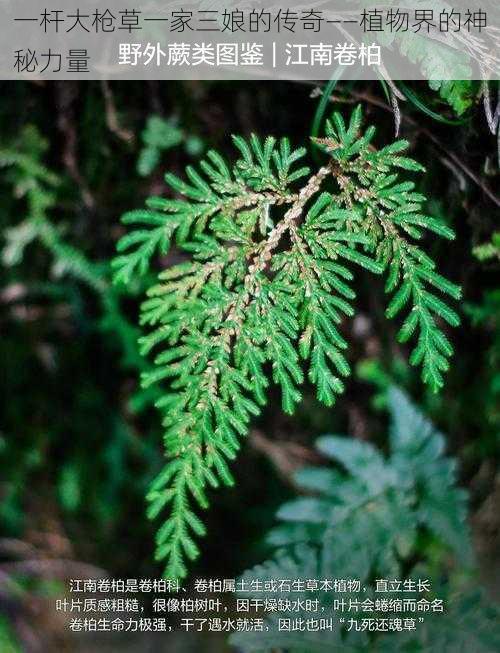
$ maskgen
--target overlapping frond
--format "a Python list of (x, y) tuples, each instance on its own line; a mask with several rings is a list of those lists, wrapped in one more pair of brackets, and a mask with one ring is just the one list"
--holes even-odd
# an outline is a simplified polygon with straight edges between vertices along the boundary
[(422, 167), (402, 153), (408, 145), (402, 140), (376, 151), (371, 144), (374, 128), (361, 132), (361, 111), (358, 107), (347, 124), (335, 113), (318, 145), (329, 155), (327, 163), (314, 174), (301, 164), (305, 149), (292, 150), (288, 139), (232, 138), (240, 157), (233, 166), (212, 149), (198, 169), (187, 167), (187, 182), (168, 173), (166, 179), (176, 198), (151, 198), (147, 210), (128, 213), (123, 222), (139, 226), (121, 239), (115, 264), (117, 281), (126, 282), (149, 268), (153, 256), (166, 253), (174, 237), (183, 261), (161, 272), (142, 309), (141, 323), (150, 330), (142, 341), (144, 353), (156, 351), (156, 368), (142, 379), (145, 385), (167, 382), (168, 389), (158, 404), (164, 419), (166, 449), (169, 461), (149, 493), (151, 518), (168, 510), (168, 518), (158, 535), (157, 558), (167, 560), (167, 574), (180, 578), (186, 574), (185, 560), (199, 555), (194, 538), (205, 530), (192, 508), (193, 502), (202, 508), (208, 506), (207, 488), (234, 482), (229, 467), (252, 420), (266, 401), (266, 389), (272, 381), (281, 388), (283, 410), (292, 413), (301, 396), (300, 389), (306, 374), (315, 387), (319, 401), (332, 406), (350, 371), (346, 352), (348, 345), (341, 326), (344, 318), (354, 315), (353, 268), (360, 268), (376, 274), (388, 273), (387, 289), (392, 295), (387, 314), (391, 318), (408, 305), (411, 309), (399, 336), (404, 341), (415, 333), (417, 339), (411, 362), (423, 365), (423, 380), (438, 389), (452, 349), (441, 327), (442, 320), (455, 325), (458, 319), (437, 293), (458, 297), (458, 289), (436, 272), (434, 264), (417, 243), (426, 230), (444, 237), (453, 237), (447, 226), (422, 212), (423, 196), (415, 192), (413, 182), (399, 179), (397, 170), (419, 171)]

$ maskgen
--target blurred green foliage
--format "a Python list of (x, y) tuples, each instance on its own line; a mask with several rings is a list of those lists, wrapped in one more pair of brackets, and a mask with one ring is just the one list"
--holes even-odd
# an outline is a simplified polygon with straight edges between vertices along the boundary
[(6, 617), (0, 614), (0, 649), (4, 653), (19, 653), (22, 651), (18, 645), (12, 632), (12, 629)]
[(151, 174), (159, 164), (161, 159), (162, 153), (183, 143), (186, 153), (192, 156), (199, 156), (202, 152), (204, 148), (203, 142), (201, 138), (193, 134), (186, 134), (178, 125), (178, 121), (174, 119), (166, 120), (157, 115), (153, 115), (148, 118), (145, 128), (141, 134), (143, 145), (137, 163), (137, 173), (144, 178)]
[(492, 235), (490, 242), (485, 243), (478, 245), (473, 248), (473, 254), (481, 261), (487, 261), (496, 259), (500, 260), (500, 231), (495, 231)]
[[(483, 596), (470, 572), (472, 568), (472, 546), (466, 519), (466, 492), (456, 487), (456, 462), (444, 455), (445, 439), (400, 390), (390, 387), (387, 393), (388, 408), (391, 416), (388, 457), (371, 444), (357, 439), (328, 435), (317, 439), (315, 448), (333, 464), (301, 469), (295, 476), (296, 484), (306, 495), (281, 506), (276, 515), (280, 524), (269, 533), (267, 540), (276, 551), (274, 557), (243, 574), (249, 586), (253, 580), (348, 578), (360, 580), (365, 589), (360, 596), (353, 592), (342, 593), (342, 599), (374, 600), (395, 597), (388, 594), (373, 592), (374, 579), (431, 579), (432, 591), (423, 597), (444, 599), (444, 614), (426, 613), (423, 624), (417, 623), (416, 631), (380, 636), (336, 627), (333, 632), (279, 632), (278, 619), (314, 616), (282, 612), (267, 615), (264, 630), (234, 635), (232, 641), (244, 651), (264, 653), (283, 649), (292, 653), (309, 653), (325, 651), (389, 651), (436, 652), (465, 650), (477, 653), (490, 653), (500, 646), (499, 610)], [(320, 591), (289, 593), (287, 599), (319, 599), (321, 617), (330, 614), (333, 594)], [(388, 616), (375, 608), (374, 612), (348, 613), (353, 618)], [(274, 597), (273, 591), (247, 594), (260, 599)]]

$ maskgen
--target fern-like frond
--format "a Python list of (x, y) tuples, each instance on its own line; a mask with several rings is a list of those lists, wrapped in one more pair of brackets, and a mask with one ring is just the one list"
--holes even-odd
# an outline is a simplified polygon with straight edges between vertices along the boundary
[[(281, 579), (301, 579), (304, 584), (300, 591), (287, 592), (286, 598), (318, 601), (320, 614), (332, 614), (336, 623), (333, 630), (292, 632), (279, 628), (279, 620), (310, 616), (306, 608), (303, 613), (285, 609), (266, 612), (264, 627), (259, 632), (235, 633), (230, 641), (244, 652), (285, 650), (295, 653), (330, 651), (368, 651), (373, 652), (410, 650), (422, 653), (459, 650), (465, 643), (467, 650), (487, 652), (498, 647), (498, 611), (479, 591), (463, 581), (464, 568), (471, 570), (471, 539), (467, 527), (466, 492), (456, 486), (455, 461), (445, 456), (443, 437), (402, 391), (392, 387), (388, 397), (391, 426), (388, 455), (384, 456), (371, 443), (339, 436), (322, 436), (316, 443), (320, 453), (332, 462), (331, 466), (303, 468), (296, 473), (295, 482), (304, 495), (281, 506), (277, 514), (281, 524), (271, 531), (267, 540), (275, 549), (273, 557), (242, 575), (247, 597), (275, 600), (278, 593), (264, 590)], [(370, 634), (345, 627), (329, 595), (314, 585), (314, 579), (352, 578), (360, 581), (362, 601), (377, 603), (384, 595), (373, 591), (373, 578), (427, 578), (432, 586), (431, 595), (445, 601), (444, 614), (429, 614), (416, 629), (396, 633)], [(360, 600), (360, 592), (344, 591), (341, 598)], [(350, 617), (363, 620), (366, 614), (352, 610)], [(460, 567), (461, 580), (456, 578), (452, 570)], [(259, 582), (259, 592), (252, 591), (253, 581)], [(372, 617), (385, 615), (375, 607)], [(446, 561), (436, 573), (439, 559)]]
[(149, 268), (151, 257), (156, 254), (164, 254), (169, 248), (171, 238), (175, 231), (178, 244), (185, 242), (191, 233), (204, 233), (209, 222), (216, 221), (223, 232), (226, 228), (226, 237), (249, 237), (255, 228), (266, 231), (270, 225), (268, 218), (270, 205), (290, 202), (294, 198), (287, 190), (289, 184), (308, 174), (309, 168), (295, 165), (305, 154), (305, 148), (291, 150), (288, 139), (283, 139), (278, 143), (271, 136), (262, 143), (254, 134), (248, 141), (236, 135), (232, 140), (242, 156), (232, 169), (220, 154), (211, 149), (200, 163), (200, 172), (190, 165), (186, 170), (188, 182), (170, 173), (166, 175), (166, 182), (180, 199), (169, 199), (154, 197), (147, 200), (148, 210), (134, 211), (125, 214), (122, 219), (124, 225), (136, 227), (118, 242), (118, 251), (122, 254), (114, 260), (115, 281), (128, 283), (133, 274), (143, 274)]
[(371, 144), (374, 128), (361, 132), (361, 108), (356, 108), (347, 124), (339, 114), (334, 114), (323, 137), (315, 141), (328, 155), (327, 162), (312, 175), (301, 163), (305, 149), (292, 150), (288, 139), (232, 138), (239, 156), (233, 166), (212, 149), (197, 169), (188, 166), (185, 181), (169, 173), (166, 179), (176, 198), (151, 198), (147, 210), (126, 214), (123, 222), (139, 226), (120, 240), (115, 279), (125, 281), (147, 270), (154, 255), (166, 252), (173, 237), (184, 261), (162, 271), (143, 305), (141, 323), (151, 330), (142, 340), (143, 353), (156, 352), (155, 369), (143, 376), (144, 385), (167, 382), (167, 392), (157, 404), (163, 415), (168, 463), (149, 495), (151, 518), (166, 510), (169, 518), (159, 532), (157, 557), (166, 561), (169, 576), (185, 576), (185, 561), (199, 554), (194, 538), (205, 532), (191, 505), (208, 506), (207, 489), (234, 482), (229, 467), (252, 420), (266, 401), (266, 391), (271, 381), (280, 387), (283, 409), (291, 414), (301, 398), (301, 386), (306, 375), (316, 388), (318, 400), (332, 406), (350, 372), (343, 320), (354, 315), (353, 268), (388, 276), (388, 291), (395, 293), (387, 311), (390, 317), (411, 303), (410, 316), (403, 325), (402, 340), (416, 332), (417, 342), (411, 362), (422, 363), (424, 380), (438, 389), (452, 349), (437, 319), (456, 324), (458, 317), (437, 295), (437, 291), (456, 297), (459, 290), (436, 271), (433, 262), (416, 243), (425, 231), (452, 238), (451, 230), (421, 209), (425, 198), (416, 192), (412, 181), (399, 179), (398, 171), (419, 171), (421, 166), (403, 154), (408, 144), (402, 140), (376, 151)]

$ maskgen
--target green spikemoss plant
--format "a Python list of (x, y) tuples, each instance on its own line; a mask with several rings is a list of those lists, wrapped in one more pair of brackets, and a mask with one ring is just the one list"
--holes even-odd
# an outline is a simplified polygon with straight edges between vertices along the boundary
[(361, 107), (355, 108), (347, 124), (338, 112), (327, 122), (325, 136), (314, 140), (327, 156), (325, 164), (313, 173), (302, 162), (306, 148), (292, 149), (288, 139), (232, 137), (239, 157), (231, 166), (218, 152), (211, 150), (197, 168), (186, 168), (187, 182), (169, 173), (165, 176), (175, 198), (149, 198), (146, 209), (127, 213), (122, 220), (131, 230), (119, 241), (115, 263), (116, 282), (126, 283), (149, 270), (153, 257), (166, 254), (173, 238), (186, 259), (160, 272), (142, 307), (141, 323), (148, 332), (141, 341), (144, 354), (156, 351), (156, 370), (143, 376), (144, 386), (166, 382), (166, 391), (157, 405), (163, 416), (168, 461), (148, 494), (150, 518), (167, 515), (157, 535), (157, 558), (166, 562), (166, 576), (182, 579), (187, 573), (186, 562), (200, 555), (195, 538), (205, 535), (205, 527), (194, 509), (208, 507), (207, 488), (234, 484), (228, 463), (235, 458), (252, 419), (266, 402), (266, 393), (271, 380), (281, 388), (283, 410), (291, 414), (301, 398), (300, 388), (306, 374), (316, 388), (318, 399), (330, 407), (351, 371), (345, 355), (348, 344), (338, 328), (344, 318), (354, 316), (353, 268), (359, 267), (386, 278), (387, 318), (404, 315), (398, 340), (414, 342), (410, 363), (421, 367), (423, 381), (436, 391), (442, 386), (452, 347), (442, 328), (443, 322), (456, 327), (460, 319), (441, 297), (460, 298), (460, 289), (437, 272), (435, 263), (418, 243), (426, 231), (451, 240), (453, 233), (442, 221), (423, 213), (424, 196), (416, 192), (414, 182), (400, 177), (400, 171), (419, 172), (424, 167), (403, 154), (409, 144), (402, 139), (376, 150), (373, 145), (374, 126), (361, 131)]

